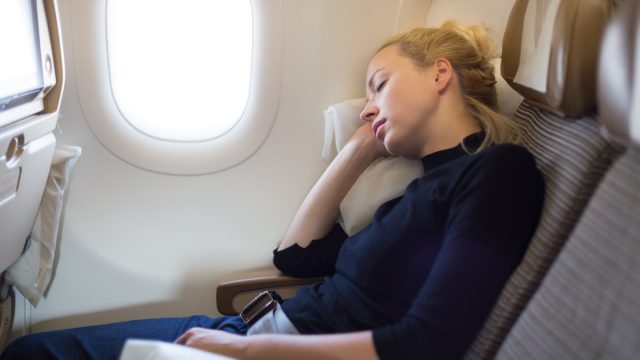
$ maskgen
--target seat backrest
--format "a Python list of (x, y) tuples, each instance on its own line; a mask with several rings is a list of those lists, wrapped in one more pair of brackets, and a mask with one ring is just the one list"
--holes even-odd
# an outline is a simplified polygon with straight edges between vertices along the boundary
[[(637, 73), (640, 68), (640, 4), (635, 0), (627, 0), (617, 11), (606, 33), (600, 60), (599, 90), (600, 118), (609, 137), (629, 147), (610, 168), (573, 233), (537, 292), (507, 338), (498, 354), (498, 359), (596, 359), (637, 359), (640, 354), (640, 224), (640, 134), (640, 78)], [(624, 92), (620, 97), (612, 96)]]
[[(19, 43), (17, 50), (3, 43), (3, 57), (10, 61), (3, 61), (0, 70), (0, 141), (0, 274), (16, 261), (21, 254), (34, 223), (40, 205), (56, 143), (53, 131), (56, 126), (64, 84), (64, 68), (61, 37), (57, 16), (58, 1), (53, 0), (43, 0), (35, 2), (17, 2), (13, 6), (4, 1), (2, 10), (15, 18), (15, 23), (2, 27), (2, 39), (14, 39), (7, 44)], [(25, 29), (38, 29), (31, 33)], [(25, 77), (34, 80), (25, 82)]]
[[(600, 133), (598, 120), (595, 114), (595, 84), (597, 56), (602, 32), (611, 12), (612, 2), (608, 0), (567, 0), (546, 2), (549, 6), (543, 9), (535, 9), (539, 2), (518, 0), (514, 6), (505, 30), (502, 51), (502, 76), (525, 99), (516, 111), (515, 119), (524, 129), (523, 144), (533, 153), (545, 179), (545, 202), (539, 226), (521, 263), (509, 280), (483, 327), (466, 355), (470, 359), (492, 359), (516, 320), (535, 291), (574, 227), (602, 177), (620, 151), (619, 147), (613, 145)], [(541, 65), (541, 57), (528, 64), (534, 54), (545, 53), (549, 63)], [(545, 19), (553, 20), (545, 23)]]

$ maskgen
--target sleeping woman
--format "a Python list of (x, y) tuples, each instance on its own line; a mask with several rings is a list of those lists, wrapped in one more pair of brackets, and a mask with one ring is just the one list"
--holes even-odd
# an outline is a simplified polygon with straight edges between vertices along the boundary
[[(498, 114), (491, 41), (482, 27), (463, 28), (447, 22), (441, 28), (419, 28), (395, 36), (383, 44), (370, 61), (366, 75), (367, 102), (361, 114), (362, 124), (306, 196), (274, 254), (274, 264), (284, 273), (298, 277), (325, 276), (322, 282), (299, 292), (249, 327), (238, 317), (209, 318), (205, 316), (169, 319), (141, 320), (36, 334), (18, 339), (5, 352), (1, 359), (54, 358), (118, 358), (126, 338), (161, 339), (242, 359), (461, 359), (483, 324), (510, 275), (518, 265), (538, 224), (545, 187), (532, 155), (518, 144), (518, 128), (512, 121)], [(425, 175), (410, 183), (403, 196), (380, 205), (370, 225), (349, 238), (337, 223), (340, 203), (360, 174), (376, 159), (383, 156), (398, 156), (421, 161)]]

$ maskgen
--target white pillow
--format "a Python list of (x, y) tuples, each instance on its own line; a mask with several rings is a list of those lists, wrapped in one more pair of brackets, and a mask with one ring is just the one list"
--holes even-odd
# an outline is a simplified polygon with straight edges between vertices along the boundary
[(131, 339), (126, 341), (120, 360), (172, 360), (176, 359), (201, 360), (233, 360), (233, 358), (208, 352), (201, 350), (172, 343), (158, 341)]
[[(423, 168), (421, 162), (397, 157), (386, 157), (377, 160), (368, 167), (358, 179), (340, 205), (340, 224), (348, 235), (352, 235), (364, 228), (370, 223), (377, 208), (383, 203), (403, 194), (408, 184), (413, 180), (423, 175)], [(330, 106), (324, 111), (325, 119), (325, 138), (322, 156), (327, 163), (331, 162), (353, 134), (363, 123), (359, 116), (367, 99), (361, 98), (346, 101)]]

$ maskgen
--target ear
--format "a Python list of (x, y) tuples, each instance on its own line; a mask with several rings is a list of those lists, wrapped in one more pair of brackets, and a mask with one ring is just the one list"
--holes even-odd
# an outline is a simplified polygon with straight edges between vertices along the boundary
[(452, 81), (454, 72), (453, 67), (449, 60), (445, 58), (439, 58), (435, 60), (433, 67), (435, 71), (434, 74), (434, 80), (436, 88), (438, 92), (442, 92), (447, 89), (451, 81)]

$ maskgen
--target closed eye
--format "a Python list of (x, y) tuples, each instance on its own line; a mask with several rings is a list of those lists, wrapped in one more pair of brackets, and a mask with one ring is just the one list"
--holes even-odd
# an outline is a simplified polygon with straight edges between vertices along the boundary
[(387, 82), (387, 80), (385, 80), (381, 82), (376, 88), (376, 92), (380, 92), (383, 89)]

